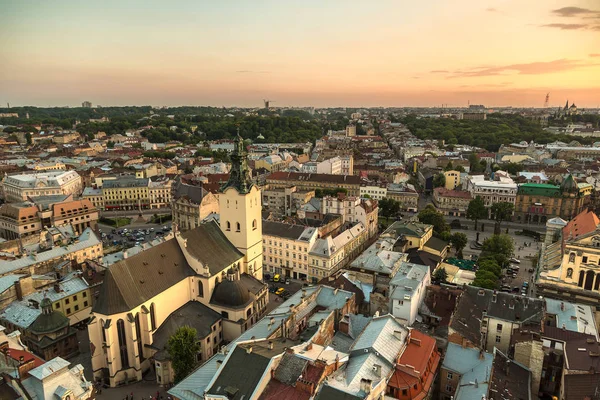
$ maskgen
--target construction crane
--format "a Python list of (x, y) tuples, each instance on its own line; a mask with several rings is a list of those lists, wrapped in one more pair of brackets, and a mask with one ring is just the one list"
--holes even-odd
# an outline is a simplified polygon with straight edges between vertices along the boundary
[(548, 108), (549, 106), (550, 93), (547, 93), (546, 98), (545, 96), (544, 108)]
[(268, 110), (270, 107), (270, 103), (276, 102), (275, 101), (267, 99), (263, 99), (264, 104), (264, 108)]

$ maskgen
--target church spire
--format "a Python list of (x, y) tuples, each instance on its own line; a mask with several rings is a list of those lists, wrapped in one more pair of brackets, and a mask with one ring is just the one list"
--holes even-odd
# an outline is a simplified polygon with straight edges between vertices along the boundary
[(248, 193), (253, 185), (247, 161), (247, 154), (243, 139), (239, 133), (239, 128), (238, 126), (234, 149), (231, 156), (232, 163), (229, 180), (220, 188), (222, 192), (231, 187), (235, 188), (240, 193)]

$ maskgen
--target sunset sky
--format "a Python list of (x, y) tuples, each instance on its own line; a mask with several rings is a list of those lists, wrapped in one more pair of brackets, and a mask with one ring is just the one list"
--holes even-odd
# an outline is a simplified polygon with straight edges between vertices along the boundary
[(563, 105), (567, 99), (581, 107), (600, 106), (600, 0), (405, 0), (201, 1), (125, 1), (54, 1), (0, 0), (0, 105), (80, 105), (84, 99), (100, 105), (174, 105), (261, 106), (263, 97), (275, 100), (274, 106), (418, 106), (482, 104), (489, 106), (543, 106), (546, 93), (550, 91), (550, 105)]

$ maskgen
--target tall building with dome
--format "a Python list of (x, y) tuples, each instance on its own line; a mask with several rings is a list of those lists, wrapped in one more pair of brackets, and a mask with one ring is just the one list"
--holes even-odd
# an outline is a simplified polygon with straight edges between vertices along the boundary
[(144, 373), (151, 370), (155, 372), (157, 382), (162, 385), (173, 383), (174, 375), (166, 345), (169, 336), (182, 324), (193, 324), (198, 333), (208, 332), (196, 337), (201, 346), (198, 361), (206, 360), (218, 351), (223, 342), (234, 340), (264, 316), (268, 300), (267, 285), (262, 282), (262, 235), (260, 191), (251, 181), (243, 140), (239, 136), (232, 157), (233, 164), (230, 179), (223, 185), (219, 199), (221, 209), (220, 226), (212, 220), (182, 233), (175, 228), (174, 238), (112, 265), (108, 269), (93, 308), (91, 320), (88, 326), (94, 378), (110, 386), (117, 386), (141, 380)]

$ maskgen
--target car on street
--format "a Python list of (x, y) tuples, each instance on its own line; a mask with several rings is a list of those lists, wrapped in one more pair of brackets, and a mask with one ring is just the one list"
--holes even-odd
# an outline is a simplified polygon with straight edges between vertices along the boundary
[(509, 261), (513, 263), (519, 264), (521, 261), (519, 259), (512, 257), (514, 258), (510, 258)]
[(273, 282), (279, 282), (280, 280), (280, 274), (275, 274), (273, 277)]
[(278, 288), (275, 292), (276, 295), (282, 295), (284, 293), (285, 289), (283, 288)]
[(290, 279), (288, 278), (285, 279), (285, 284), (288, 285), (290, 284)]

